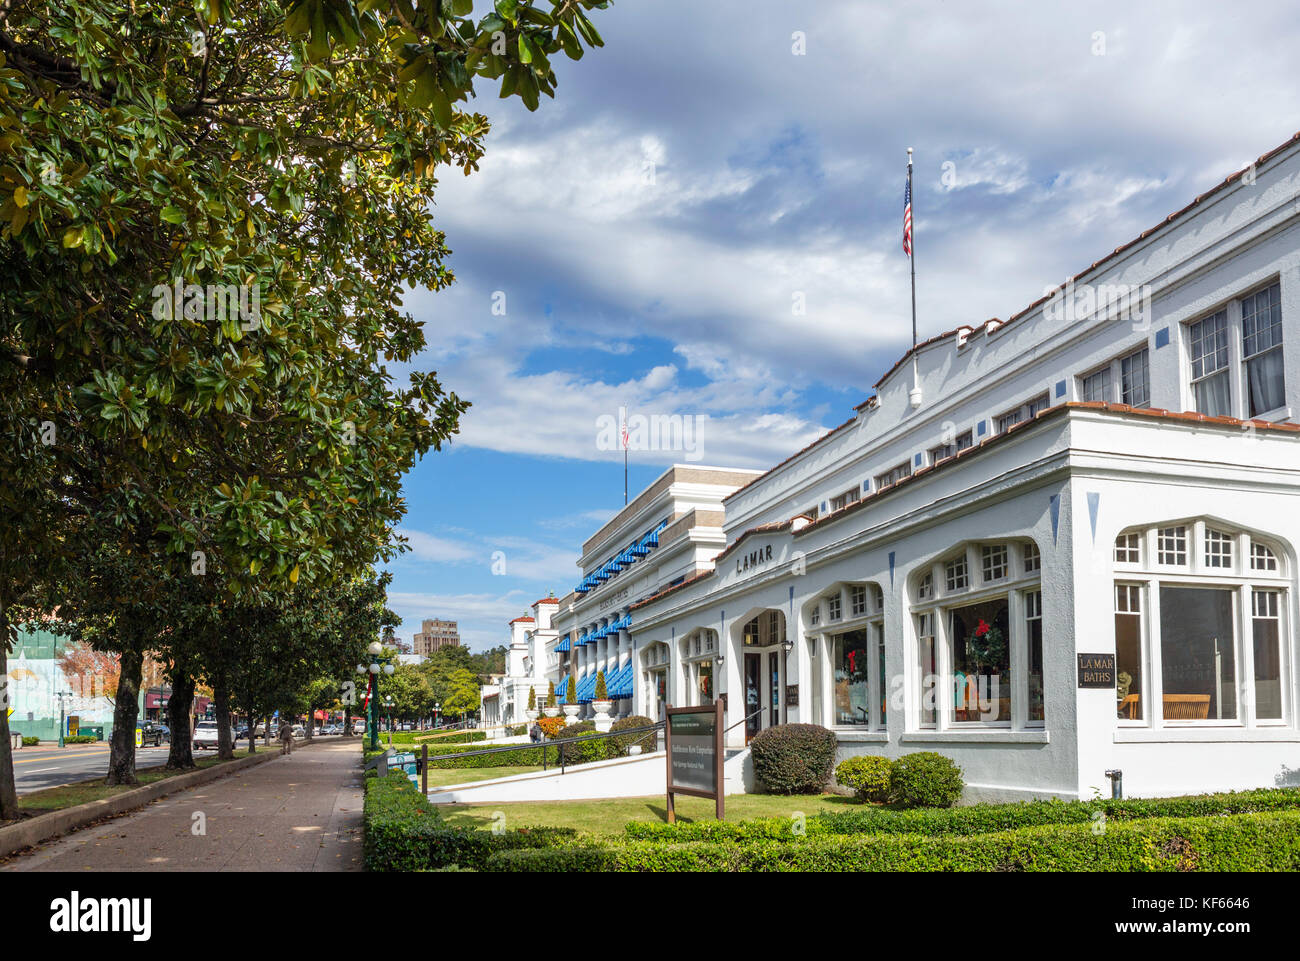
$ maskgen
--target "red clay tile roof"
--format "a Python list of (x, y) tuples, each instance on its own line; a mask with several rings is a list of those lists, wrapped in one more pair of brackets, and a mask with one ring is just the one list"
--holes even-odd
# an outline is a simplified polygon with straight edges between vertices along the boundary
[[(1088, 275), (1099, 267), (1162, 229), (1239, 179), (1245, 172), (1244, 168), (1228, 176), (1219, 184), (1194, 198), (1189, 204), (1165, 218), (1162, 222), (1141, 233), (1138, 237), (1116, 248), (1110, 253), (1060, 285), (1059, 289)], [(962, 325), (949, 331), (933, 336), (908, 349), (874, 386), (877, 390), (914, 353), (930, 345), (967, 331), (968, 337), (988, 328), (993, 323), (998, 330), (1023, 317), (1050, 298), (1055, 289), (1004, 321), (993, 317), (976, 327)], [(723, 499), (723, 503), (828, 439), (852, 422), (851, 420), (824, 435)], [(1287, 141), (1260, 156), (1253, 166), (1260, 167), (1280, 153), (1300, 143), (1300, 131)], [(872, 397), (854, 407), (859, 411), (872, 402)]]
[(513, 624), (519, 622), (533, 622), (534, 618), (530, 616), (522, 616), (514, 619), (508, 623)]
[(559, 599), (552, 597), (548, 597), (534, 602), (533, 607), (542, 604), (554, 604), (558, 605), (560, 603)]
[(866, 507), (880, 497), (889, 494), (921, 477), (945, 468), (960, 460), (971, 456), (1038, 421), (1057, 416), (1071, 409), (1103, 411), (1109, 413), (1239, 429), (1249, 426), (1256, 430), (1300, 434), (1300, 425), (1275, 423), (1259, 420), (1245, 420), (1229, 417), (1213, 417), (1195, 412), (1180, 412), (1157, 408), (1137, 408), (1123, 404), (1103, 402), (1066, 402), (1048, 408), (1008, 429), (937, 463), (925, 466), (885, 488), (866, 493), (857, 501), (837, 511), (823, 515), (799, 530), (793, 530), (793, 519), (765, 524), (748, 529), (714, 558), (715, 570), (703, 571), (681, 583), (668, 588), (633, 604), (629, 609), (637, 609), (669, 595), (701, 579), (716, 574), (716, 564), (753, 534), (778, 532), (790, 528), (793, 537), (800, 537), (817, 527), (836, 521)]

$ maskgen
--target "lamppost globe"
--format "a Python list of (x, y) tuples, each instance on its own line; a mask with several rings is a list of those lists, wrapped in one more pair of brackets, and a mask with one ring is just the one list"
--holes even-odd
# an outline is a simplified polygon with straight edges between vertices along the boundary
[(386, 675), (392, 675), (395, 671), (395, 666), (391, 663), (387, 663), (383, 665), (383, 673)]
[(380, 665), (377, 663), (371, 663), (368, 669), (370, 674), (377, 675), (380, 671)]
[(359, 662), (356, 666), (356, 672), (363, 675), (367, 673), (367, 669), (365, 665)]
[(377, 656), (381, 654), (383, 649), (379, 641), (372, 641), (366, 650), (373, 656)]

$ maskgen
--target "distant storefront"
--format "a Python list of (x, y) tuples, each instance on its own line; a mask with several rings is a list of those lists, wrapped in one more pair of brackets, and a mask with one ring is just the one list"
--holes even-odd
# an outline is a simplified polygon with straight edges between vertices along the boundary
[(19, 634), (15, 648), (8, 658), (7, 678), (11, 697), (9, 722), (12, 732), (53, 740), (59, 736), (60, 692), (65, 720), (73, 717), (79, 730), (102, 727), (105, 739), (111, 736), (114, 708), (112, 693), (115, 689), (115, 678), (105, 670), (105, 658), (62, 636), (43, 630), (23, 630)]

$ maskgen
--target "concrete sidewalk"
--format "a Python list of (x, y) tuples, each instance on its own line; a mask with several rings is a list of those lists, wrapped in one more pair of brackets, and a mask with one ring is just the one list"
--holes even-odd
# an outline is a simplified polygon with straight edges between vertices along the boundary
[(358, 738), (317, 738), (312, 746), (205, 785), (162, 799), (139, 811), (40, 846), (36, 851), (0, 866), (2, 871), (362, 871), (361, 830), (363, 792)]

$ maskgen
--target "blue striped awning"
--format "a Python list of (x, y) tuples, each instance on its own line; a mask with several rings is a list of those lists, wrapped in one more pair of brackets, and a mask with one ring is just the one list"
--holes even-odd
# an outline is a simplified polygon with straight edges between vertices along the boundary
[(570, 638), (567, 634), (557, 645), (555, 649), (557, 653), (570, 651), (571, 645)]
[(633, 670), (631, 661), (615, 670), (612, 679), (607, 677), (607, 686), (609, 699), (618, 699), (631, 698), (633, 694)]
[(565, 704), (565, 693), (567, 690), (567, 685), (568, 675), (566, 675), (556, 684), (557, 704)]
[(580, 679), (578, 683), (576, 700), (580, 703), (592, 701), (595, 683), (595, 674), (590, 674)]

